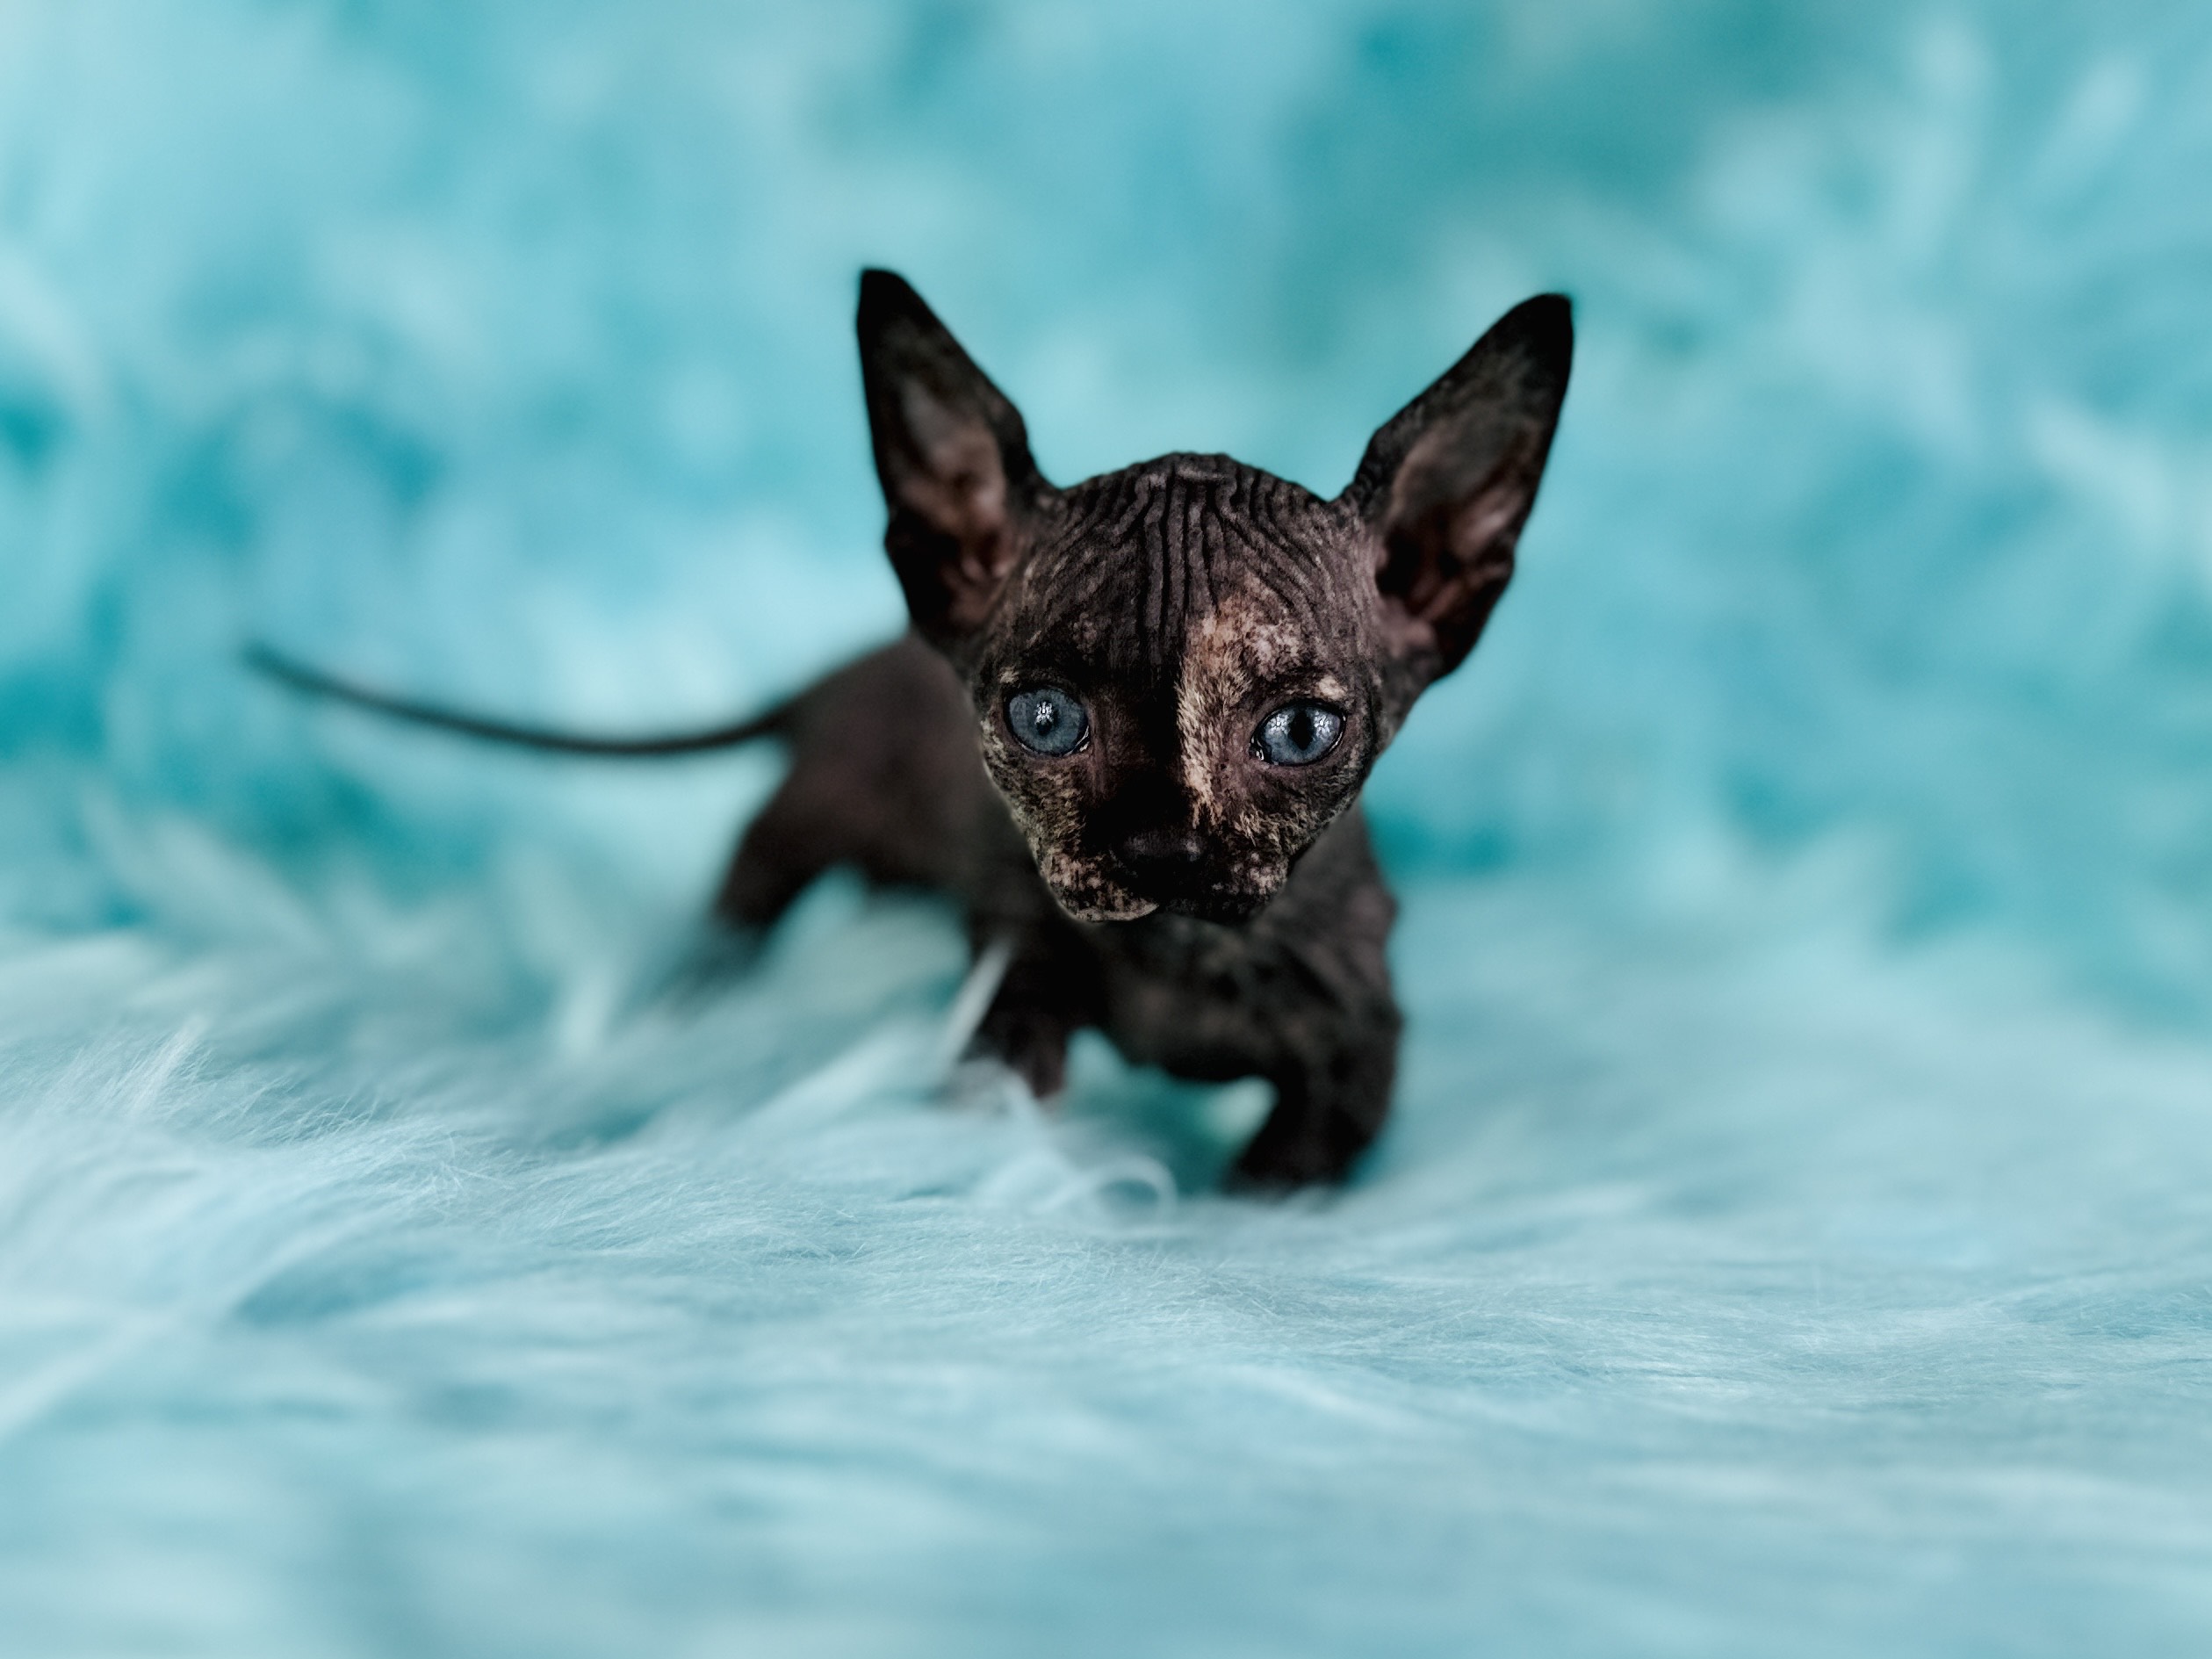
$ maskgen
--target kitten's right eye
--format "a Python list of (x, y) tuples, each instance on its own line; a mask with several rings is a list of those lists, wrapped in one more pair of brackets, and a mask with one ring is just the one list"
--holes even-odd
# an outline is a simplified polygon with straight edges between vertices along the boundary
[(1056, 688), (1042, 686), (1019, 689), (1006, 699), (1004, 714), (1009, 729), (1019, 742), (1033, 752), (1055, 758), (1072, 754), (1083, 746), (1089, 733), (1088, 714), (1081, 703), (1070, 695)]

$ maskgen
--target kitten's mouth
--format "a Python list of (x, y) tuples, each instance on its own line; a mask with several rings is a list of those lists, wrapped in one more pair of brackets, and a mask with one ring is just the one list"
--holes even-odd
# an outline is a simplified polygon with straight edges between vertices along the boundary
[(1124, 922), (1139, 920), (1163, 907), (1153, 901), (1131, 895), (1102, 895), (1093, 889), (1078, 897), (1053, 889), (1053, 897), (1063, 911), (1077, 921), (1093, 923)]
[(1140, 895), (1092, 862), (1066, 856), (1049, 846), (1034, 848), (1038, 870), (1056, 905), (1074, 920), (1093, 923), (1136, 920), (1159, 908), (1156, 900)]
[(1209, 877), (1199, 862), (1150, 861), (1148, 867), (1131, 869), (1128, 859), (1070, 856), (1048, 846), (1037, 852), (1038, 867), (1056, 904), (1072, 919), (1087, 923), (1128, 922), (1160, 911), (1228, 927), (1249, 922), (1276, 896), (1280, 882), (1259, 890), (1249, 885), (1230, 885)]
[(1117, 861), (1121, 866), (1117, 884), (1164, 912), (1222, 925), (1236, 925), (1249, 921), (1273, 898), (1280, 884), (1262, 889), (1224, 882), (1209, 873), (1207, 864), (1198, 860), (1149, 859), (1135, 863), (1126, 858)]
[(1075, 920), (1092, 923), (1129, 922), (1158, 912), (1186, 917), (1221, 926), (1236, 926), (1248, 922), (1269, 904), (1272, 895), (1240, 892), (1188, 894), (1156, 898), (1125, 891), (1108, 894), (1092, 887), (1078, 897), (1054, 890), (1055, 900)]

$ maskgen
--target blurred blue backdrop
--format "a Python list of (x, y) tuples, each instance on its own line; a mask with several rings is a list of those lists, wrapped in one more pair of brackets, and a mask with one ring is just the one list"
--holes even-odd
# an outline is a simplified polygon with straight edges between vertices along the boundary
[[(898, 626), (849, 332), (860, 265), (908, 274), (1026, 412), (1043, 467), (1062, 481), (1172, 448), (1221, 449), (1334, 494), (1372, 429), (1528, 292), (1574, 294), (1582, 350), (1557, 451), (1515, 587), (1471, 666), (1427, 699), (1370, 793), (1411, 920), (1401, 965), (1433, 999), (1410, 1069), (1408, 1146), (1435, 1150), (1462, 1100), (1581, 1100), (1543, 1165), (1574, 1191), (1618, 1126), (1560, 1050), (1483, 1026), (1509, 983), (1475, 935), (1584, 927), (1545, 981), (1554, 1035), (1606, 1007), (1650, 1035), (1622, 1075), (1657, 1076), (1682, 1022), (1637, 999), (1698, 972), (1710, 1011), (1750, 1006), (1774, 980), (1738, 938), (1851, 937), (1854, 963), (1789, 978), (1790, 1007), (1879, 1006), (1851, 1035), (1769, 1046), (1920, 1122), (1974, 1100), (1966, 1147), (2046, 1084), (2046, 1128), (2116, 1112), (2114, 1077), (2151, 1053), (2199, 1100), (2212, 969), (2212, 17), (2193, 4), (1431, 2), (707, 4), (704, 0), (0, 0), (0, 925), (18, 960), (12, 1100), (57, 1089), (122, 1028), (202, 1033), (206, 1123), (287, 1087), (424, 1120), (424, 1078), (501, 1071), (546, 1018), (573, 1051), (615, 1015), (577, 1013), (586, 956), (681, 927), (774, 769), (765, 754), (632, 771), (486, 754), (288, 700), (236, 666), (249, 636), (377, 682), (519, 717), (616, 730), (714, 719), (757, 704)], [(1745, 1544), (1740, 1628), (1663, 1574), (1604, 1628), (1574, 1626), (1574, 1585), (1635, 1576), (1607, 1544), (1534, 1547), (1486, 1612), (1401, 1584), (1403, 1652), (1490, 1628), (1560, 1651), (1630, 1640), (1707, 1653), (1787, 1627), (1838, 1539), (1819, 1522), (1786, 1567)], [(349, 1603), (285, 1623), (172, 1612), (183, 1646), (535, 1651), (683, 1614), (638, 1652), (735, 1627), (633, 1576), (589, 1619), (503, 1647), (391, 1567), (389, 1628)], [(1802, 1263), (1846, 1237), (2042, 1281), (2136, 1258), (2123, 1228), (2060, 1268), (1916, 1229), (1966, 1190), (2014, 1194), (2022, 1230), (2086, 1155), (2061, 1136), (1869, 1223), (1782, 1251)], [(1850, 1073), (1926, 1008), (2007, 984), (2044, 999), (1973, 1052), (2014, 1058), (2077, 1020), (2102, 1032), (1989, 1089), (1978, 1058), (1915, 1096)], [(791, 969), (775, 1022), (728, 1039), (756, 1069), (805, 1015), (856, 1028), (957, 972), (941, 923), (919, 924), (896, 995)], [(495, 909), (440, 940), (466, 1032), (362, 1035), (422, 905)], [(2202, 1258), (2201, 1212), (2128, 1184), (2206, 1162), (2193, 1115), (2158, 1108), (2105, 1216), (2157, 1213)], [(346, 934), (313, 1013), (282, 1028), (236, 952)], [(13, 1489), (78, 1494), (86, 1585), (113, 1567), (90, 1542), (154, 1511), (76, 1482), (66, 1435)], [(1106, 1617), (1046, 1571), (960, 1650), (1035, 1651), (1054, 1608)], [(73, 993), (54, 953), (74, 938), (168, 953)], [(2014, 1638), (2100, 1629), (2143, 1557), (2093, 1586)], [(550, 990), (545, 1008), (451, 939), (507, 929)], [(1843, 1642), (1879, 1632), (1878, 1571), (1827, 1606)], [(1983, 1573), (1984, 1610), (2047, 1576), (2032, 1551)], [(1253, 1583), (1301, 1583), (1300, 1544), (1269, 1534)], [(1973, 1648), (1998, 1626), (1922, 1612), (1931, 1645)], [(2143, 1453), (2201, 1498), (2200, 1443)], [(394, 1495), (334, 1557), (407, 1530)], [(1862, 1410), (1894, 1353), (1837, 1385), (1836, 1410)], [(894, 1626), (776, 1628), (868, 1650)], [(1128, 1548), (1113, 1571), (1153, 1584), (1178, 1556)], [(1603, 941), (1641, 928), (1696, 936), (1646, 957)], [(745, 1605), (832, 1594), (798, 1568)], [(244, 1288), (188, 1320), (214, 1347)], [(2113, 1435), (2158, 1417), (2143, 1398), (2095, 1417)], [(1654, 1108), (1717, 1097), (1692, 1066)], [(2202, 1566), (2201, 1546), (2161, 1532), (2150, 1555)], [(1341, 1353), (1319, 1302), (1301, 1352)], [(1654, 1130), (1654, 1170), (1704, 1159)], [(1525, 1490), (1554, 1488), (1566, 1464), (1530, 1454)], [(1480, 1376), (1397, 1381), (1475, 1400)], [(1569, 1392), (1633, 1366), (1579, 1360)], [(1481, 1041), (1521, 1057), (1474, 1078)], [(558, 887), (587, 920), (545, 922)]]
[[(1647, 886), (1716, 855), (1787, 857), (1848, 840), (1882, 914), (1905, 929), (1999, 922), (2112, 985), (2200, 1010), (2212, 988), (2212, 774), (2198, 763), (2212, 714), (2212, 355), (2199, 321), (2212, 241), (2197, 182), (2212, 172), (2212, 64), (2201, 8), (1745, 4), (828, 5), (17, 4), (0, 14), (0, 519), (10, 595), (0, 624), (0, 738), (12, 756), (94, 756), (122, 790), (211, 814), (248, 840), (324, 834), (337, 815), (475, 846), (493, 829), (473, 804), (427, 795), (240, 678), (230, 653), (249, 631), (385, 680), (512, 710), (621, 726), (753, 703), (898, 624), (861, 422), (847, 316), (860, 263), (907, 270), (1027, 409), (1047, 469), (1064, 480), (1175, 447), (1223, 448), (1333, 493), (1370, 429), (1513, 299), (1550, 285), (1577, 296), (1584, 343), (1573, 405), (1523, 575), (1473, 669), (1433, 697), (1375, 790), (1395, 856), (1490, 867), (1563, 862)], [(731, 816), (718, 797), (682, 839), (695, 880)]]

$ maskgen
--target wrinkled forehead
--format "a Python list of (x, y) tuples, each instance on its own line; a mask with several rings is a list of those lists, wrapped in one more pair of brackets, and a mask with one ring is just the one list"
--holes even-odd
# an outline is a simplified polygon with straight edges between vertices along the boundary
[(1296, 484), (1220, 457), (1176, 457), (1099, 476), (1066, 492), (1025, 565), (1008, 620), (1018, 637), (1006, 643), (1068, 658), (1065, 668), (1109, 675), (1125, 685), (1170, 688), (1194, 648), (1216, 655), (1233, 640), (1269, 659), (1325, 646), (1350, 625), (1351, 526), (1341, 510)]

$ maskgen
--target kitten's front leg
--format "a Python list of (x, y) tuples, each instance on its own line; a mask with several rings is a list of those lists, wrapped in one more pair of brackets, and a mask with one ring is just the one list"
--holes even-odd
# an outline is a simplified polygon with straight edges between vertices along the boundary
[(1234, 1191), (1279, 1192), (1311, 1183), (1340, 1183), (1380, 1131), (1389, 1110), (1402, 1017), (1386, 989), (1379, 999), (1358, 1006), (1308, 1012), (1303, 1028), (1267, 1074), (1277, 1092), (1276, 1105), (1230, 1171), (1227, 1183)]
[(1101, 999), (1097, 965), (1089, 952), (1069, 949), (1063, 941), (1034, 934), (1015, 942), (1014, 953), (971, 1045), (972, 1050), (999, 1059), (1021, 1076), (1040, 1100), (1057, 1093), (1064, 1084), (1067, 1047), (1075, 1030), (1100, 1022)]

